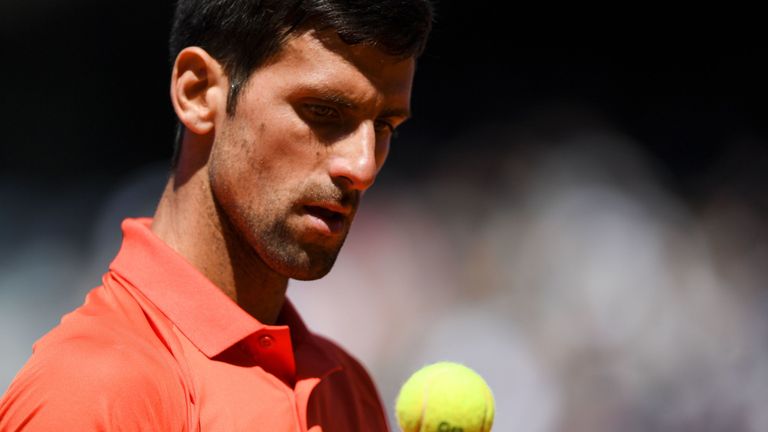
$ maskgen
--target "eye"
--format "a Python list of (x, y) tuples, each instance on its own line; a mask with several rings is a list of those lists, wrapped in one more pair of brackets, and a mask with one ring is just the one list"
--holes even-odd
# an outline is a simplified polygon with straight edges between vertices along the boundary
[(304, 105), (306, 111), (309, 115), (315, 119), (320, 120), (328, 120), (338, 118), (339, 114), (337, 110), (333, 108), (326, 105), (316, 104), (308, 104), (310, 103)]
[(397, 132), (394, 125), (384, 120), (377, 120), (374, 122), (374, 126), (377, 132), (387, 132), (391, 134), (393, 138), (397, 136)]

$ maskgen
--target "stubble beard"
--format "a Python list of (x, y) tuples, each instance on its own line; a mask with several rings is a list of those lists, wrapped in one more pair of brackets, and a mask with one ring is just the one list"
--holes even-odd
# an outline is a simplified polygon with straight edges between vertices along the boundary
[[(220, 201), (214, 189), (213, 197), (225, 235), (230, 237), (230, 241), (241, 245), (238, 249), (243, 249), (275, 272), (288, 278), (299, 280), (315, 280), (323, 277), (331, 270), (346, 239), (349, 227), (334, 240), (326, 242), (314, 237), (305, 242), (300, 239), (297, 230), (291, 228), (290, 221), (301, 213), (292, 208), (285, 209), (285, 204), (276, 199), (271, 199), (267, 202), (259, 203), (259, 208), (250, 208), (239, 203)], [(302, 199), (325, 199), (338, 196), (341, 192), (331, 192), (330, 188), (315, 186), (304, 192)], [(342, 198), (354, 202), (353, 209), (357, 207), (358, 198)], [(350, 223), (354, 216), (354, 211), (349, 217)]]
[(296, 239), (285, 218), (276, 218), (269, 221), (265, 221), (259, 218), (248, 218), (251, 223), (247, 231), (254, 234), (253, 249), (270, 268), (288, 278), (300, 280), (314, 280), (325, 276), (332, 268), (336, 260), (346, 238), (346, 232), (333, 245), (327, 245), (316, 243), (304, 243)]

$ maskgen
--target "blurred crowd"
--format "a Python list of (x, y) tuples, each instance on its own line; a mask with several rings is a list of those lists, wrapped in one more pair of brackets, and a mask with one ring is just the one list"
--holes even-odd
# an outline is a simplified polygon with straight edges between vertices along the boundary
[[(351, 233), (332, 273), (317, 282), (291, 282), (288, 293), (311, 328), (337, 341), (364, 362), (378, 384), (394, 427), (393, 407), (398, 388), (414, 370), (439, 359), (462, 362), (481, 373), (493, 389), (497, 404), (495, 430), (536, 432), (693, 431), (761, 432), (768, 430), (768, 270), (768, 195), (760, 197), (768, 169), (765, 144), (745, 138), (732, 144), (720, 170), (711, 173), (705, 192), (692, 200), (673, 188), (663, 167), (630, 138), (595, 115), (574, 108), (545, 111), (512, 121), (482, 124), (456, 139), (420, 179), (385, 174), (365, 198)], [(10, 179), (0, 180), (0, 201), (7, 203), (0, 212), (0, 389), (4, 390), (30, 353), (31, 343), (58, 322), (61, 314), (79, 305), (86, 292), (97, 284), (120, 243), (119, 223), (123, 217), (151, 215), (167, 175), (168, 163), (145, 166), (118, 182), (94, 179), (67, 185), (36, 184)], [(427, 143), (428, 152), (442, 152), (441, 143)]]

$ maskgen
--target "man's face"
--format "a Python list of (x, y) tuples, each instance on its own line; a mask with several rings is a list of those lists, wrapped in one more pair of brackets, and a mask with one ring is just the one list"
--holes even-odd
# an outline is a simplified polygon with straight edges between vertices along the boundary
[(253, 73), (241, 93), (234, 115), (218, 118), (209, 163), (209, 178), (213, 197), (235, 240), (246, 242), (271, 269), (286, 277), (307, 280), (321, 277), (330, 271), (349, 229), (363, 192), (371, 186), (387, 155), (393, 129), (408, 117), (415, 59), (397, 59), (369, 46), (348, 46), (333, 33), (309, 31), (290, 39), (276, 57)]

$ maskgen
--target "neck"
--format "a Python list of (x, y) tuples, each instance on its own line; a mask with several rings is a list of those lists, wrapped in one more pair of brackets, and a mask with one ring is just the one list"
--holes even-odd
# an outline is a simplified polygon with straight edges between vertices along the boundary
[(188, 174), (179, 170), (171, 177), (160, 200), (152, 225), (152, 231), (194, 266), (250, 315), (265, 324), (274, 324), (284, 303), (288, 279), (269, 268), (245, 239), (234, 230), (216, 205), (205, 177), (207, 171), (204, 167)]

